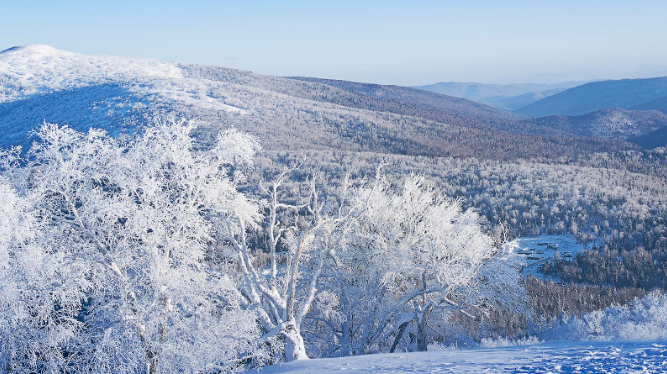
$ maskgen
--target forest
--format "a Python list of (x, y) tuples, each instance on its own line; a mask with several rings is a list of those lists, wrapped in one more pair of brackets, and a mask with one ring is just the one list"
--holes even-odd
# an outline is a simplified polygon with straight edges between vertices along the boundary
[[(664, 207), (664, 185), (635, 177), (632, 191), (621, 191), (612, 183), (601, 189), (554, 188), (553, 183), (580, 185), (621, 172), (574, 165), (557, 167), (523, 163), (514, 166), (469, 160), (395, 157), (367, 154), (362, 163), (342, 153), (316, 152), (295, 157), (262, 151), (257, 139), (234, 130), (220, 131), (211, 142), (196, 141), (197, 124), (164, 120), (132, 137), (112, 137), (97, 128), (84, 133), (62, 126), (45, 124), (35, 131), (32, 147), (23, 153), (18, 146), (2, 152), (0, 264), (3, 286), (0, 290), (2, 365), (7, 372), (230, 372), (290, 360), (412, 350), (425, 352), (430, 344), (474, 344), (488, 338), (517, 338), (563, 325), (562, 315), (577, 316), (629, 301), (663, 285), (664, 276), (643, 277), (664, 253), (664, 222), (651, 221)], [(603, 252), (586, 252), (570, 262), (556, 262), (544, 271), (561, 275), (564, 280), (601, 286), (560, 286), (520, 275), (521, 259), (499, 247), (512, 236), (549, 231), (574, 233), (581, 241), (591, 240), (590, 230), (607, 238)], [(614, 245), (636, 245), (618, 261)], [(512, 204), (498, 211), (495, 198)], [(527, 195), (522, 184), (530, 181), (533, 191)], [(451, 172), (436, 179), (428, 173)], [(608, 256), (598, 264), (593, 256)], [(654, 235), (634, 234), (639, 229)]]
[(100, 129), (85, 133), (45, 123), (34, 135), (38, 138), (25, 155), (17, 148), (3, 152), (2, 305), (3, 368), (11, 372), (135, 372), (144, 366), (148, 372), (211, 372), (239, 370), (248, 366), (306, 358), (311, 350), (319, 356), (357, 354), (408, 349), (426, 351), (434, 314), (456, 314), (478, 321), (485, 312), (501, 308), (526, 313), (526, 299), (515, 260), (499, 250), (492, 237), (483, 232), (478, 214), (461, 206), (460, 201), (442, 196), (426, 178), (415, 175), (391, 182), (383, 173), (381, 163), (371, 178), (344, 178), (332, 182), (323, 174), (312, 174), (298, 184), (297, 192), (285, 194), (282, 187), (301, 165), (286, 168), (258, 186), (261, 200), (241, 191), (260, 145), (255, 139), (232, 130), (220, 132), (213, 143), (201, 147), (191, 136), (195, 126), (187, 123), (160, 123), (132, 139), (112, 138)]
[[(311, 78), (265, 76), (241, 70), (116, 57), (79, 55), (42, 45), (1, 51), (0, 57), (0, 172), (0, 371), (15, 373), (199, 373), (242, 372), (305, 359), (519, 344), (555, 340), (656, 339), (665, 336), (667, 260), (667, 148), (645, 149), (624, 139), (660, 126), (662, 115), (611, 110), (582, 116), (527, 118), (466, 100), (410, 88)], [(535, 271), (526, 272), (526, 255), (506, 249), (515, 239), (547, 236), (566, 238), (578, 244), (577, 252), (543, 259)], [(578, 128), (601, 119), (605, 122), (585, 131)], [(644, 121), (633, 128), (626, 119)]]

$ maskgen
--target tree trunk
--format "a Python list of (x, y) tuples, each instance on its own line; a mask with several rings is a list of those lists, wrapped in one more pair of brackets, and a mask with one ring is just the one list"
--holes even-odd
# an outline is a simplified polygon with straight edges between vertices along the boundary
[(152, 352), (148, 352), (146, 357), (148, 361), (147, 366), (147, 373), (150, 374), (157, 374), (158, 372), (158, 365), (157, 356), (156, 354)]
[(429, 304), (427, 296), (427, 288), (426, 273), (422, 272), (422, 306), (415, 304), (417, 331), (416, 341), (417, 345), (417, 351), (423, 352), (427, 351), (427, 346), (428, 342), (427, 338), (428, 320), (433, 309), (432, 305)]
[(422, 312), (417, 314), (417, 350), (423, 352), (427, 351), (428, 347), (428, 340), (427, 336), (428, 324), (428, 320), (433, 309), (431, 306), (427, 306)]
[(427, 351), (427, 327), (425, 323), (419, 323), (417, 327), (417, 350), (421, 352), (423, 352)]
[(293, 323), (289, 324), (283, 329), (282, 334), (284, 338), (285, 352), (285, 361), (302, 360), (308, 360), (309, 358), (306, 353), (304, 341), (299, 329)]
[(404, 332), (410, 321), (406, 321), (401, 324), (398, 329), (397, 334), (392, 345), (390, 349), (390, 353), (394, 353), (403, 336)]
[(341, 356), (344, 357), (352, 355), (352, 350), (351, 337), (350, 326), (348, 320), (347, 320), (342, 323), (341, 349)]

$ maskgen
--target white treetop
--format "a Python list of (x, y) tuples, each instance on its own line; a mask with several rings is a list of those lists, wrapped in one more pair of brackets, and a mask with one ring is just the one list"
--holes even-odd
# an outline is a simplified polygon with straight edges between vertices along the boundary
[[(232, 279), (207, 265), (205, 255), (217, 232), (237, 230), (228, 217), (235, 215), (252, 222), (258, 218), (257, 206), (237, 191), (230, 171), (249, 163), (257, 147), (254, 141), (234, 131), (222, 132), (210, 150), (198, 151), (189, 135), (193, 126), (185, 124), (159, 124), (132, 140), (124, 142), (108, 137), (103, 131), (91, 130), (85, 134), (53, 125), (44, 125), (37, 132), (38, 141), (31, 149), (22, 168), (10, 169), (23, 202), (36, 221), (33, 226), (23, 225), (37, 253), (26, 267), (38, 269), (31, 274), (19, 275), (20, 267), (2, 274), (27, 278), (28, 282), (16, 286), (19, 294), (31, 291), (35, 299), (22, 299), (31, 314), (37, 303), (44, 309), (40, 326), (32, 331), (43, 333), (46, 346), (20, 347), (6, 363), (14, 371), (18, 359), (27, 371), (33, 370), (20, 359), (22, 354), (35, 354), (37, 365), (46, 365), (46, 371), (59, 371), (71, 366), (80, 371), (103, 372), (214, 372), (234, 370), (242, 361), (255, 358), (254, 338), (256, 331), (254, 314), (240, 308), (241, 297)], [(9, 216), (9, 235), (17, 235), (14, 226), (23, 211), (15, 204), (2, 207), (17, 213)], [(3, 238), (3, 252), (10, 251), (9, 258), (26, 250), (6, 245)], [(11, 333), (1, 338), (6, 342), (17, 338)], [(28, 291), (34, 281), (41, 284)], [(55, 356), (45, 362), (43, 355)], [(11, 195), (3, 185), (3, 194)]]

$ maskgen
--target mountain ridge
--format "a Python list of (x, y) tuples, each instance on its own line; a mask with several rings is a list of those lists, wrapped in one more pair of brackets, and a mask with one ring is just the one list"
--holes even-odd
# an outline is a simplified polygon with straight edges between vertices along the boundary
[[(614, 107), (625, 109), (630, 109), (667, 96), (667, 77), (654, 77), (656, 78), (609, 80), (592, 82), (568, 89), (516, 110), (517, 113), (532, 116), (542, 116), (559, 114), (580, 115), (603, 109)], [(642, 109), (652, 109), (646, 107)]]
[(572, 87), (585, 83), (585, 82), (572, 81), (553, 84), (533, 83), (505, 84), (489, 84), (474, 82), (440, 82), (430, 85), (418, 86), (417, 88), (434, 92), (468, 99), (492, 106), (496, 108), (512, 111), (548, 96)]

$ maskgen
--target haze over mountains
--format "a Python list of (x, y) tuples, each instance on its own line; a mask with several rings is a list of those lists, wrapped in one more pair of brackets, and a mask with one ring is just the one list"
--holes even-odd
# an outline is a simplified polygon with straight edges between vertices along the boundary
[(566, 82), (555, 84), (525, 83), (526, 84), (486, 84), (470, 82), (440, 82), (432, 85), (419, 86), (418, 88), (434, 92), (451, 96), (465, 98), (471, 100), (480, 102), (498, 108), (512, 111), (518, 109), (549, 96), (586, 82)]
[(506, 85), (450, 82), (418, 87), (421, 89), (469, 99), (531, 117), (523, 120), (531, 125), (523, 127), (547, 128), (581, 136), (627, 140), (648, 148), (654, 148), (667, 144), (664, 128), (667, 124), (667, 77), (660, 78), (611, 80), (592, 82), (567, 82), (559, 84), (514, 84)]

